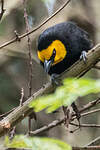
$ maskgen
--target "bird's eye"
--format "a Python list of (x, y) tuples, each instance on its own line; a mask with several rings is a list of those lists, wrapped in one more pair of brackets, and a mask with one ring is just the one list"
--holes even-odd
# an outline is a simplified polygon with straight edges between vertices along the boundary
[(56, 55), (56, 51), (54, 47), (52, 54), (50, 58), (50, 60), (53, 60), (54, 61)]
[(55, 58), (56, 54), (56, 52), (55, 47), (53, 50), (52, 57)]

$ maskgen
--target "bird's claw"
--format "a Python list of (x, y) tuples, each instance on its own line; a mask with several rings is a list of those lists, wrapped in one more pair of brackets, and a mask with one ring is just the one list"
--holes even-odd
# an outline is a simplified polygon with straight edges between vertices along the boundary
[(59, 75), (57, 74), (52, 74), (51, 76), (51, 80), (52, 84), (53, 84), (57, 86), (61, 85), (61, 80), (60, 82)]
[(81, 60), (85, 61), (83, 62), (86, 63), (87, 57), (87, 52), (86, 51), (82, 51), (81, 55), (80, 56), (80, 60)]

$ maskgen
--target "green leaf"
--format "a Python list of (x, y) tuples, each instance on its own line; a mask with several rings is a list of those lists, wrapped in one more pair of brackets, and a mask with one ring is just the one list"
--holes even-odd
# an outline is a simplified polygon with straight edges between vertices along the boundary
[(86, 79), (83, 78), (79, 79), (68, 78), (63, 81), (63, 86), (58, 87), (55, 92), (55, 93), (40, 97), (37, 98), (37, 99), (30, 103), (29, 107), (33, 107), (36, 112), (38, 112), (44, 109), (48, 109), (46, 110), (48, 113), (54, 111), (60, 107), (63, 106), (68, 106), (72, 104), (72, 102), (73, 102), (79, 97), (85, 96), (92, 93), (96, 93), (100, 92), (100, 80)]
[(55, 150), (71, 150), (71, 146), (59, 140), (55, 139), (47, 138), (29, 137), (23, 135), (19, 135), (18, 137), (18, 135), (14, 137), (14, 139), (10, 141), (8, 137), (6, 137), (5, 142), (6, 147), (9, 148), (32, 148), (32, 150), (52, 150), (50, 149)]
[[(25, 143), (24, 138), (23, 136), (19, 136), (19, 139), (18, 136), (15, 136), (13, 140), (11, 141), (10, 141), (8, 136), (6, 136), (5, 141), (5, 146), (11, 148), (9, 147), (15, 148), (20, 147), (21, 148), (25, 148), (23, 147), (28, 148), (28, 143)], [(31, 148), (30, 146), (29, 148)]]

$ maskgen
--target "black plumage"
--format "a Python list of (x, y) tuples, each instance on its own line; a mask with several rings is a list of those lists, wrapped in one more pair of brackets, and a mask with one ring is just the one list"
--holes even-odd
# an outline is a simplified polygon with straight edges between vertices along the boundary
[[(65, 46), (67, 51), (67, 54), (64, 59), (60, 62), (50, 67), (50, 69), (48, 73), (51, 75), (54, 74), (59, 74), (66, 70), (69, 67), (79, 59), (82, 52), (83, 51), (84, 51), (88, 52), (93, 46), (93, 45), (89, 37), (88, 33), (76, 25), (75, 23), (69, 21), (67, 22), (61, 23), (51, 27), (47, 29), (39, 36), (38, 43), (38, 51), (42, 51), (42, 50), (47, 48), (52, 42), (56, 40), (60, 40)], [(45, 63), (41, 62), (42, 65), (45, 65), (43, 64)]]

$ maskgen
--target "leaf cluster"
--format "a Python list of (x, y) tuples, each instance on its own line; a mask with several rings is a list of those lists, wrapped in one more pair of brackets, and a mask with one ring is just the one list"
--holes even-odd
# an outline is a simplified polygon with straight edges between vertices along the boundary
[(38, 112), (44, 109), (46, 109), (46, 112), (49, 113), (50, 113), (54, 111), (60, 107), (63, 106), (68, 106), (72, 104), (72, 102), (74, 102), (78, 97), (82, 97), (92, 93), (95, 93), (93, 94), (100, 92), (100, 80), (98, 79), (99, 80), (87, 79), (83, 78), (79, 79), (72, 78), (68, 78), (63, 81), (63, 85), (57, 88), (55, 92), (51, 94), (40, 97), (39, 97), (35, 100), (34, 100), (30, 103), (29, 107), (34, 108), (34, 111)]
[(9, 148), (29, 148), (33, 150), (51, 150), (49, 149), (56, 150), (71, 150), (71, 146), (70, 146), (67, 144), (61, 141), (56, 139), (46, 138), (33, 137), (29, 137), (22, 135), (16, 135), (13, 140), (10, 141), (8, 137), (6, 137), (5, 142), (5, 146)]

